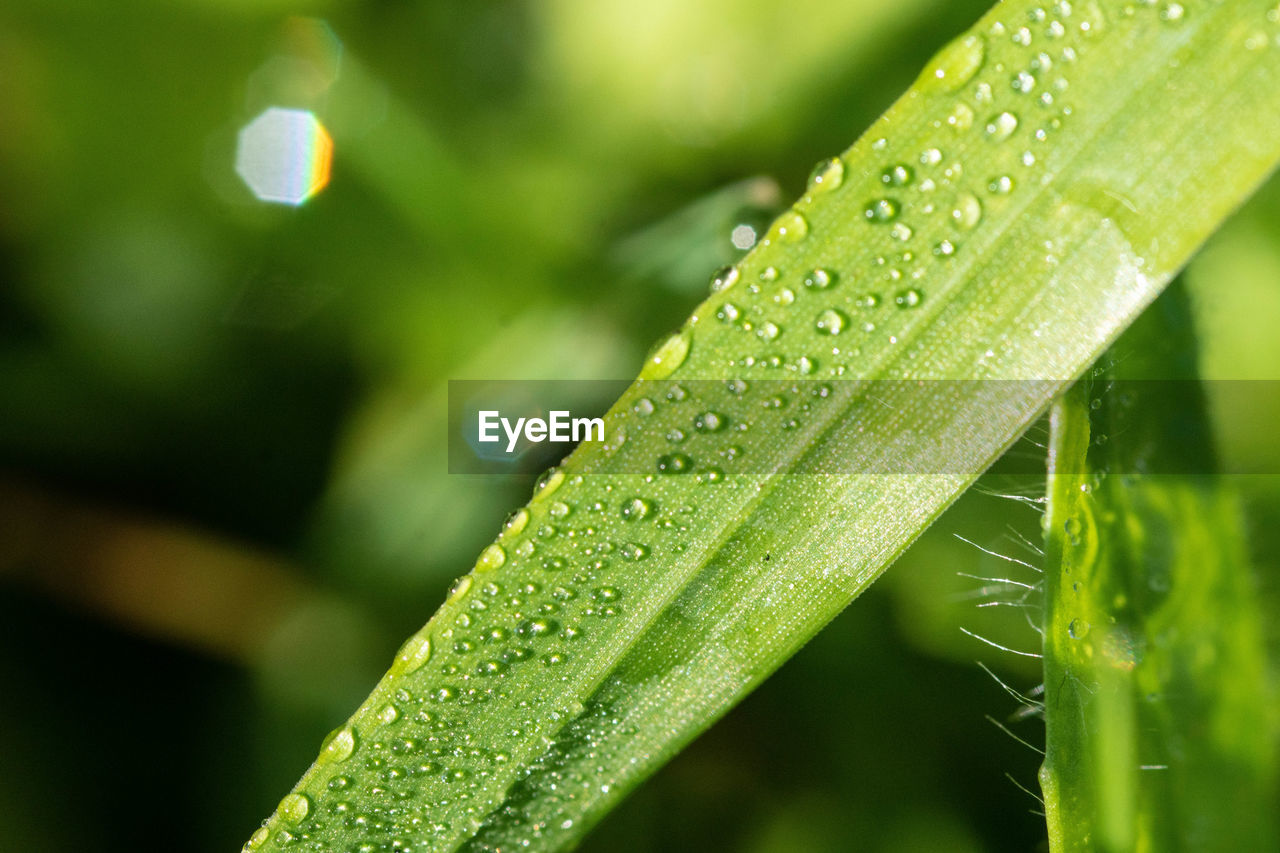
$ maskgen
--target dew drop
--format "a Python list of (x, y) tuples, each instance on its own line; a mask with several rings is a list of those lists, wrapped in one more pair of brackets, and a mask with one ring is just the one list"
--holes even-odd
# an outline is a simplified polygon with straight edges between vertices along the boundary
[(687, 329), (672, 334), (658, 344), (647, 357), (639, 375), (639, 379), (664, 379), (671, 375), (684, 361), (690, 349), (690, 336)]
[(785, 213), (776, 220), (772, 229), (773, 234), (781, 243), (797, 243), (803, 241), (808, 235), (808, 223), (804, 216), (795, 210)]
[(740, 276), (738, 269), (732, 266), (726, 266), (721, 268), (714, 274), (710, 283), (710, 289), (713, 293), (726, 290), (733, 286), (738, 280)]
[(958, 131), (965, 131), (972, 127), (974, 116), (973, 110), (967, 105), (963, 103), (957, 103), (952, 110), (948, 117), (947, 121), (948, 125)]
[(1107, 18), (1097, 2), (1089, 2), (1083, 5), (1082, 14), (1083, 19), (1079, 25), (1079, 29), (1086, 34), (1097, 34), (1103, 32), (1107, 25)]
[(656, 464), (659, 473), (671, 475), (674, 474), (681, 474), (689, 471), (693, 464), (691, 459), (687, 455), (680, 453), (666, 454), (659, 457)]
[(741, 311), (735, 304), (727, 302), (718, 307), (716, 314), (717, 318), (723, 322), (730, 323), (736, 322), (741, 317)]
[(512, 536), (516, 536), (522, 532), (527, 525), (529, 518), (529, 514), (526, 509), (520, 508), (511, 513), (504, 522), (503, 527), (505, 535)]
[(294, 792), (284, 797), (279, 804), (276, 811), (278, 816), (284, 821), (295, 826), (305, 820), (311, 810), (311, 801), (305, 794)]
[(622, 546), (620, 552), (623, 559), (630, 561), (637, 561), (645, 559), (649, 553), (648, 547), (639, 543), (627, 543)]
[(928, 91), (947, 92), (954, 91), (972, 79), (984, 63), (986, 50), (985, 40), (979, 35), (969, 34), (956, 39), (943, 48), (932, 60), (921, 77), (920, 87)]
[(708, 484), (719, 483), (724, 477), (724, 471), (713, 466), (699, 471), (695, 478), (699, 483)]
[(624, 521), (638, 521), (648, 517), (652, 510), (652, 505), (647, 501), (639, 497), (633, 497), (622, 504), (620, 512)]
[(721, 415), (712, 411), (706, 411), (696, 416), (694, 420), (694, 428), (699, 432), (718, 432), (724, 429), (727, 423), (725, 418)]
[(864, 211), (866, 218), (873, 223), (886, 223), (894, 221), (898, 217), (900, 210), (899, 204), (895, 200), (887, 198), (881, 198), (868, 203)]
[(816, 164), (809, 177), (808, 184), (809, 193), (814, 195), (831, 191), (836, 189), (842, 184), (844, 175), (844, 165), (842, 160), (836, 157), (823, 160)]
[(817, 268), (808, 273), (803, 280), (804, 286), (812, 289), (826, 289), (832, 286), (835, 282), (837, 277), (835, 273), (829, 271), (823, 268)]
[(956, 248), (955, 244), (948, 240), (943, 240), (934, 247), (934, 254), (940, 257), (949, 257), (955, 254)]
[(981, 203), (973, 194), (963, 193), (957, 200), (951, 214), (952, 222), (962, 230), (972, 230), (980, 221), (983, 213)]
[(507, 670), (507, 664), (500, 660), (490, 659), (477, 663), (476, 670), (479, 675), (498, 675)]
[(908, 166), (904, 164), (899, 164), (886, 169), (881, 176), (881, 181), (890, 186), (900, 187), (910, 184), (914, 176), (913, 170)]
[(455, 601), (461, 599), (470, 589), (472, 585), (472, 580), (470, 575), (463, 575), (455, 584), (451, 590), (448, 597), (448, 601)]
[(562, 469), (558, 467), (553, 467), (542, 474), (534, 486), (534, 499), (544, 499), (556, 491), (566, 478)]
[(322, 744), (318, 761), (322, 763), (339, 763), (349, 759), (356, 749), (357, 743), (355, 731), (349, 726), (334, 730), (328, 735)]
[(1014, 187), (1014, 183), (1011, 177), (1006, 175), (993, 178), (988, 184), (988, 189), (991, 193), (999, 195), (1005, 195), (1010, 193)]
[(1072, 619), (1068, 625), (1067, 630), (1069, 636), (1073, 639), (1080, 639), (1086, 635), (1091, 627), (1089, 623), (1081, 619)]
[(756, 330), (757, 336), (765, 340), (775, 340), (781, 333), (780, 327), (776, 324), (769, 321), (765, 321), (758, 326)]
[(505, 564), (507, 555), (505, 549), (500, 545), (494, 543), (485, 548), (481, 553), (475, 564), (475, 571), (480, 572), (493, 571)]
[(522, 637), (535, 638), (549, 635), (558, 630), (559, 624), (554, 620), (538, 618), (523, 621), (517, 626), (516, 633)]
[(268, 840), (270, 832), (267, 826), (263, 826), (256, 830), (245, 845), (243, 850), (252, 851), (260, 849)]
[[(404, 676), (413, 673), (422, 667), (431, 658), (432, 646), (429, 638), (421, 634), (414, 634), (401, 647), (394, 658), (390, 671), (392, 675)], [(466, 581), (466, 587), (470, 588), (470, 577)]]
[(591, 596), (594, 600), (602, 602), (612, 602), (618, 600), (621, 596), (620, 592), (614, 587), (605, 586), (593, 590)]
[(906, 309), (916, 307), (921, 303), (923, 296), (920, 290), (913, 288), (898, 293), (895, 297), (895, 304), (900, 308)]
[(829, 335), (836, 335), (842, 332), (848, 324), (848, 317), (842, 312), (837, 309), (827, 309), (819, 314), (815, 322), (816, 329), (821, 333)]
[(1006, 111), (992, 117), (986, 126), (986, 134), (995, 141), (1003, 141), (1011, 136), (1018, 126), (1018, 119), (1016, 115)]

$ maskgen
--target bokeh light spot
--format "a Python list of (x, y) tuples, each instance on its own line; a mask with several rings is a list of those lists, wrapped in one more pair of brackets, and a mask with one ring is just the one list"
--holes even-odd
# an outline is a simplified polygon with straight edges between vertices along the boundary
[(235, 170), (259, 200), (299, 206), (325, 187), (329, 180), (332, 155), (332, 139), (311, 111), (273, 107), (266, 110), (241, 129), (238, 136)]

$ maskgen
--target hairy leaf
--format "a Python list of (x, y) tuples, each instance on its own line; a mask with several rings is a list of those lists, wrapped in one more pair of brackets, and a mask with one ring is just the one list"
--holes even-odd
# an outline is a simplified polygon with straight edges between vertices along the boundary
[(1267, 850), (1276, 848), (1275, 804), (1280, 727), (1267, 667), (1261, 617), (1249, 567), (1240, 504), (1229, 480), (1212, 476), (1213, 459), (1199, 386), (1191, 382), (1195, 350), (1182, 291), (1173, 290), (1124, 337), (1115, 362), (1149, 377), (1113, 383), (1118, 369), (1100, 370), (1056, 403), (1052, 414), (1044, 615), (1046, 757), (1041, 773), (1052, 851), (1200, 850), (1204, 851)]

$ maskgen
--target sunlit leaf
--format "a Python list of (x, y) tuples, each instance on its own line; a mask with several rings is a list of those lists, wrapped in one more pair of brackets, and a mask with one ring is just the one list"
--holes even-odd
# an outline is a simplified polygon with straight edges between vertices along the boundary
[(657, 346), (636, 383), (607, 415), (607, 441), (584, 445), (548, 476), (426, 626), (408, 642), (366, 703), (327, 741), (315, 763), (249, 844), (250, 849), (383, 850), (557, 848), (573, 843), (621, 797), (759, 683), (873, 580), (1153, 298), (1210, 232), (1271, 170), (1280, 151), (1280, 119), (1272, 95), (1280, 81), (1279, 29), (1264, 2), (1163, 4), (1006, 2), (940, 53), (910, 90), (844, 155), (818, 167), (805, 195), (738, 266), (717, 276), (716, 290), (681, 330)]

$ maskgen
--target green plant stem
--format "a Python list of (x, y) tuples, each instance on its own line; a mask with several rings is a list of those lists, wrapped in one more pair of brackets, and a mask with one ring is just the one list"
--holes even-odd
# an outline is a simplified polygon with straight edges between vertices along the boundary
[[(1238, 499), (1229, 483), (1215, 476), (1133, 473), (1191, 461), (1212, 466), (1202, 402), (1195, 385), (1161, 381), (1124, 381), (1121, 391), (1107, 390), (1115, 371), (1099, 372), (1056, 402), (1052, 414), (1045, 586), (1044, 659), (1047, 748), (1041, 776), (1052, 851), (1228, 851), (1276, 849), (1277, 716)], [(1160, 356), (1194, 357), (1194, 342), (1183, 310), (1152, 311), (1122, 341), (1117, 357), (1128, 370), (1175, 366)], [(1182, 304), (1181, 292), (1169, 292), (1156, 307)]]

